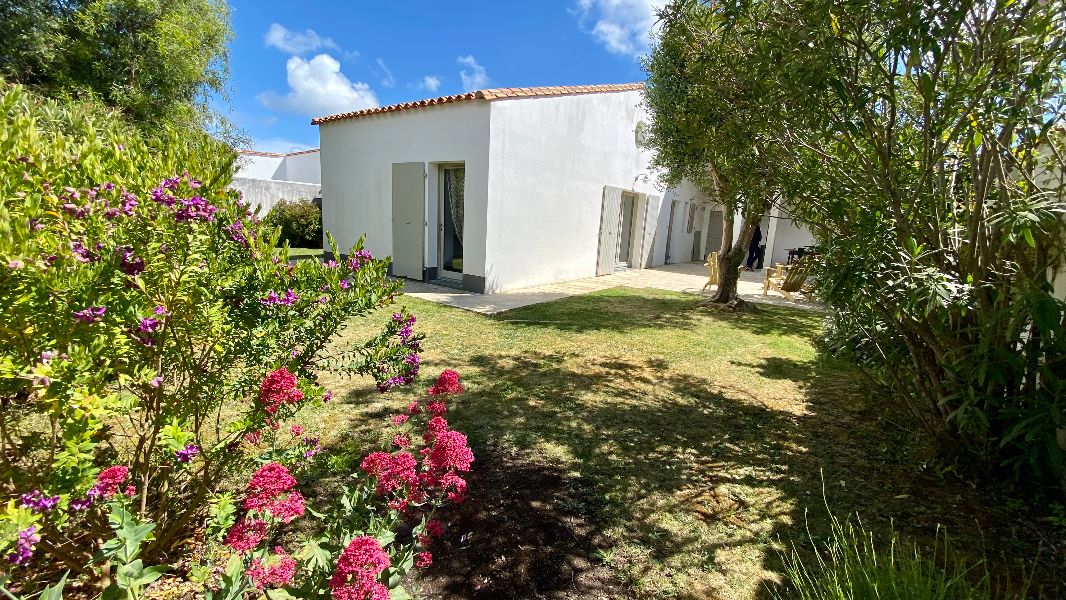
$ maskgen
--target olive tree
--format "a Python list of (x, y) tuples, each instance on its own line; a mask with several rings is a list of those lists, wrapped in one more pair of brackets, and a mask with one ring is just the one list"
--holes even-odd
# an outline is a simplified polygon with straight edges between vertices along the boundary
[[(775, 118), (785, 103), (782, 95), (790, 91), (777, 84), (776, 64), (783, 49), (763, 41), (759, 10), (743, 11), (695, 0), (676, 0), (663, 7), (651, 54), (643, 61), (647, 72), (646, 103), (652, 117), (648, 142), (655, 152), (655, 164), (663, 170), (670, 184), (686, 178), (723, 208), (724, 228), (719, 259), (720, 283), (711, 301), (717, 303), (737, 302), (738, 273), (754, 231), (780, 195), (783, 162), (777, 143), (782, 118)], [(742, 218), (738, 226), (734, 221), (737, 214)], [(734, 243), (734, 228), (740, 226)]]

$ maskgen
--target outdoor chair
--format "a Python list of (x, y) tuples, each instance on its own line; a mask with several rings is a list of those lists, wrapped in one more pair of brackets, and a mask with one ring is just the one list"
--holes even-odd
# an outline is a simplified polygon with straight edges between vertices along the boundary
[(810, 265), (809, 261), (801, 259), (788, 265), (779, 264), (773, 269), (768, 268), (765, 274), (763, 295), (767, 296), (770, 288), (780, 293), (789, 301), (795, 301), (794, 294), (805, 292), (807, 277), (810, 271)]
[(711, 286), (719, 284), (718, 255), (718, 251), (710, 252), (706, 257), (705, 265), (708, 270), (708, 279), (701, 290), (701, 293)]

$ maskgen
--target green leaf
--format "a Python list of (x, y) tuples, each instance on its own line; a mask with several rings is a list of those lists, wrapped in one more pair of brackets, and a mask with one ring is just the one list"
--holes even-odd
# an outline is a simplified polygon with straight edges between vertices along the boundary
[(67, 570), (56, 584), (46, 587), (42, 593), (41, 592), (40, 600), (63, 600), (63, 591), (69, 572)]
[(159, 579), (162, 575), (168, 571), (169, 567), (165, 565), (158, 565), (146, 568), (145, 568), (139, 580), (140, 584), (145, 585)]
[(1022, 229), (1022, 234), (1029, 246), (1035, 248), (1036, 244), (1033, 234), (1030, 228), (1026, 227), (1027, 228)]
[(1049, 333), (1054, 331), (1058, 328), (1061, 321), (1061, 311), (1059, 303), (1053, 297), (1046, 293), (1035, 293), (1030, 301), (1033, 318), (1033, 322), (1040, 331), (1044, 333)]

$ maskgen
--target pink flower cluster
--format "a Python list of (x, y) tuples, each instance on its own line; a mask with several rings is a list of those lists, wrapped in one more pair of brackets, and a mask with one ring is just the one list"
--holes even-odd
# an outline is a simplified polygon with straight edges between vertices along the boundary
[(246, 572), (256, 588), (261, 590), (266, 587), (278, 588), (291, 583), (296, 571), (296, 561), (280, 546), (276, 546), (272, 557), (266, 561), (256, 558)]
[(460, 375), (456, 371), (449, 369), (445, 369), (438, 377), (434, 385), (428, 389), (428, 393), (432, 396), (444, 396), (461, 394), (465, 391), (463, 387), (460, 383)]
[(459, 474), (470, 470), (474, 457), (465, 435), (451, 429), (442, 415), (446, 410), (445, 402), (450, 395), (460, 393), (463, 389), (459, 381), (459, 374), (451, 370), (445, 370), (429, 390), (431, 398), (424, 407), (416, 401), (407, 406), (407, 414), (394, 415), (391, 420), (393, 425), (410, 427), (428, 416), (422, 435), (423, 447), (417, 452), (421, 457), (421, 463), (409, 449), (413, 446), (411, 435), (406, 431), (395, 434), (392, 441), (400, 450), (392, 453), (375, 452), (367, 456), (361, 464), (361, 469), (376, 481), (376, 493), (380, 495), (393, 495), (388, 505), (393, 509), (405, 511), (412, 505), (420, 505), (432, 500), (443, 500), (457, 503), (465, 500), (466, 482)]
[(343, 551), (337, 562), (336, 569), (328, 584), (335, 600), (388, 600), (390, 596), (388, 588), (378, 581), (381, 572), (390, 566), (390, 559), (375, 538), (367, 536), (354, 538)]
[(227, 533), (224, 543), (239, 552), (245, 552), (255, 549), (262, 541), (265, 537), (267, 532), (267, 526), (266, 522), (260, 519), (251, 519), (245, 518), (235, 524)]
[(268, 463), (257, 470), (251, 477), (247, 486), (243, 508), (250, 512), (227, 532), (225, 544), (240, 552), (244, 552), (257, 548), (267, 535), (268, 523), (260, 517), (268, 514), (275, 519), (288, 523), (305, 513), (305, 501), (303, 496), (293, 489), (298, 483), (285, 466), (276, 463)]
[(268, 374), (264, 379), (261, 385), (259, 400), (268, 414), (274, 415), (282, 405), (299, 403), (304, 398), (304, 394), (298, 387), (298, 381), (295, 375), (289, 372), (286, 368), (282, 367)]
[(128, 477), (129, 471), (127, 467), (122, 465), (116, 465), (103, 470), (97, 477), (97, 481), (89, 491), (88, 495), (92, 498), (98, 497), (109, 498), (118, 493), (120, 487)]
[(276, 518), (288, 523), (305, 512), (305, 500), (299, 492), (293, 490), (297, 482), (285, 466), (277, 463), (268, 463), (255, 472), (248, 484), (244, 504), (244, 510), (265, 512)]

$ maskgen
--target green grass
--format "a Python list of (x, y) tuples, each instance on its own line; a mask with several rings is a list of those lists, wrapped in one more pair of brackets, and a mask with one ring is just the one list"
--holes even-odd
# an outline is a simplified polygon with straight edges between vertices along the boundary
[[(290, 248), (288, 255), (290, 259), (322, 258), (324, 251), (322, 248)], [(280, 254), (281, 248), (276, 248), (275, 253)]]
[[(418, 315), (417, 329), (427, 334), (423, 359), (425, 379), (418, 387), (379, 396), (370, 382), (323, 375), (323, 383), (335, 390), (337, 400), (307, 418), (335, 451), (334, 468), (353, 468), (363, 454), (386, 440), (384, 423), (445, 367), (460, 370), (469, 391), (446, 415), (452, 426), (468, 434), (474, 449), (493, 447), (535, 464), (561, 466), (589, 495), (588, 512), (603, 524), (612, 548), (598, 555), (637, 596), (694, 598), (762, 598), (786, 573), (780, 557), (793, 539), (803, 546), (808, 526), (815, 537), (832, 532), (828, 518), (815, 518), (824, 496), (835, 509), (859, 513), (871, 529), (889, 531), (894, 520), (901, 533), (928, 542), (941, 522), (965, 536), (999, 539), (996, 522), (977, 530), (972, 514), (984, 500), (970, 487), (943, 479), (922, 466), (925, 457), (911, 426), (845, 364), (820, 358), (811, 341), (821, 328), (818, 314), (768, 306), (753, 315), (725, 313), (698, 308), (698, 297), (672, 292), (618, 288), (506, 312), (492, 318), (407, 297), (398, 300)], [(365, 340), (392, 311), (391, 307), (346, 329), (339, 345)], [(1005, 524), (998, 551), (1031, 557), (1029, 540), (1016, 538)]]
[(805, 558), (795, 550), (785, 560), (790, 585), (788, 592), (774, 594), (778, 600), (794, 598), (798, 600), (981, 600), (1026, 598), (1026, 581), (1021, 584), (1020, 591), (994, 590), (987, 565), (982, 562), (968, 564), (960, 560), (945, 538), (928, 551), (902, 541), (891, 533), (886, 544), (855, 519), (841, 520), (831, 518), (831, 538), (821, 545), (820, 552), (810, 554)]

